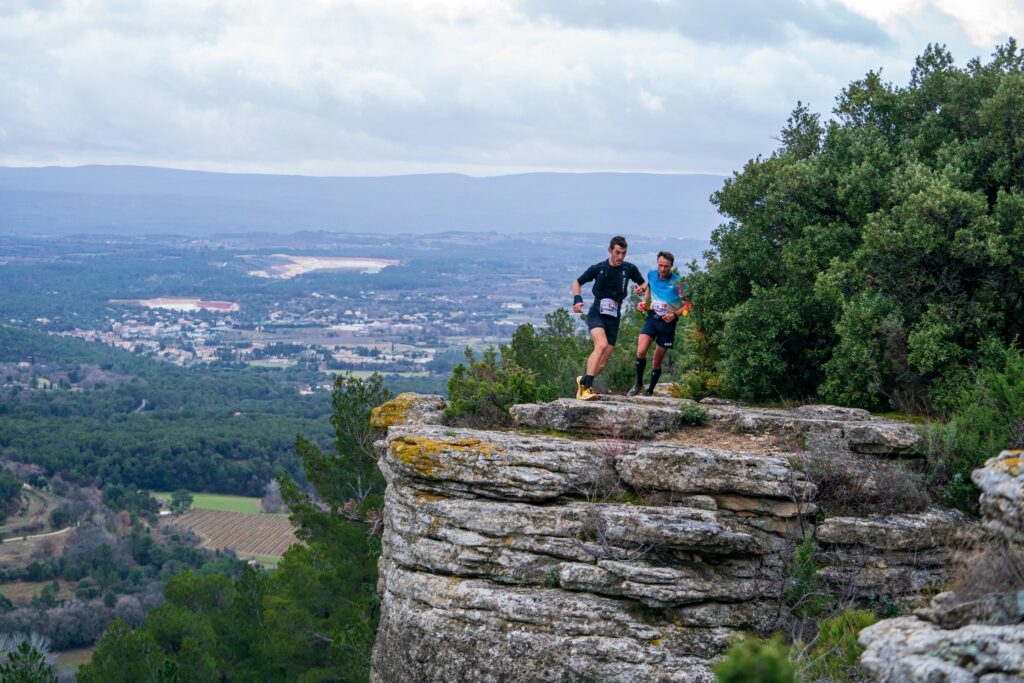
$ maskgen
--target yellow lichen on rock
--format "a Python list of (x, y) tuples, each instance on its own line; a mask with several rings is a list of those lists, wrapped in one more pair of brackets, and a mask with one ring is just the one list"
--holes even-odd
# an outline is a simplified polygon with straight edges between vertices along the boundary
[(1021, 473), (1021, 466), (1024, 459), (1020, 456), (1000, 460), (996, 465), (1005, 469), (1011, 476), (1019, 476)]
[(391, 426), (406, 423), (409, 413), (419, 395), (409, 392), (404, 392), (399, 394), (394, 398), (372, 409), (370, 421), (373, 427), (383, 429)]
[(435, 439), (413, 436), (407, 436), (393, 439), (390, 446), (393, 457), (405, 464), (422, 476), (433, 479), (438, 472), (444, 468), (443, 458), (444, 454), (455, 455), (487, 455), (504, 451), (499, 445), (476, 439)]

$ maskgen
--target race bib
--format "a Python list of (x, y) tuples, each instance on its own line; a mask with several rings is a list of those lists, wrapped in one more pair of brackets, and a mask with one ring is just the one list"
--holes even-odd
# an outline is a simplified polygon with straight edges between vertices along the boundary
[(660, 317), (664, 315), (669, 312), (669, 306), (667, 303), (658, 301), (652, 301), (652, 310), (656, 315)]
[(619, 303), (613, 299), (608, 298), (600, 299), (599, 309), (601, 315), (604, 315), (617, 317), (619, 313)]

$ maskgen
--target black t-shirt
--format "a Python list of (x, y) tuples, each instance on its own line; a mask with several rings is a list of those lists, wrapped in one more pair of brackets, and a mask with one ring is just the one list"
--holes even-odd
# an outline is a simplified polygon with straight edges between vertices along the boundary
[(611, 298), (619, 304), (627, 297), (628, 284), (630, 280), (641, 285), (644, 281), (643, 276), (635, 265), (625, 261), (619, 266), (612, 266), (607, 259), (589, 267), (577, 280), (582, 285), (593, 280), (594, 284), (592, 291), (596, 303), (605, 298)]

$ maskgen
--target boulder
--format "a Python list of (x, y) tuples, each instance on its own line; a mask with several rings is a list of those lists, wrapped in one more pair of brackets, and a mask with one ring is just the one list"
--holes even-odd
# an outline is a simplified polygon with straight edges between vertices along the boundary
[(371, 414), (371, 426), (382, 429), (397, 425), (412, 424), (442, 424), (444, 412), (447, 407), (446, 399), (438, 395), (421, 395), (405, 391), (389, 401), (372, 409)]
[(666, 398), (644, 397), (629, 399), (622, 397), (603, 397), (597, 401), (580, 401), (573, 399), (559, 399), (545, 404), (524, 404), (512, 406), (510, 411), (515, 427), (593, 435), (609, 438), (652, 438), (659, 434), (678, 430), (682, 425), (683, 416), (679, 400)]
[(816, 558), (823, 566), (819, 573), (826, 582), (841, 589), (844, 594), (862, 596), (886, 596), (903, 601), (912, 600), (946, 585), (951, 578), (949, 565), (952, 553), (967, 539), (974, 529), (962, 514), (954, 510), (933, 508), (921, 513), (871, 516), (867, 517), (840, 517), (827, 519), (817, 526), (814, 537), (822, 547)]
[(952, 630), (946, 630), (937, 625), (913, 616), (881, 621), (864, 629), (858, 639), (867, 648), (861, 657), (861, 663), (878, 683), (992, 683), (1024, 680), (1024, 628), (1020, 625), (969, 625)]
[(1024, 450), (1008, 450), (987, 461), (983, 467), (975, 470), (972, 474), (972, 480), (983, 491), (980, 500), (980, 508), (985, 519), (984, 526), (1019, 547), (1024, 548)]
[(825, 405), (802, 406), (793, 410), (750, 408), (727, 402), (704, 403), (713, 422), (741, 432), (786, 434), (801, 438), (806, 447), (884, 456), (920, 457), (921, 436), (913, 425), (899, 421), (872, 416), (865, 410)]

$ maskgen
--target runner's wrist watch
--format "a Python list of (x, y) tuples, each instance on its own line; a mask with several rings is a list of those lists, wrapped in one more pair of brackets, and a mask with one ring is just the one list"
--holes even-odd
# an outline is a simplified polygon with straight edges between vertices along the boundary
[(579, 303), (583, 303), (583, 297), (580, 295), (574, 295), (573, 304), (574, 305), (578, 304)]

